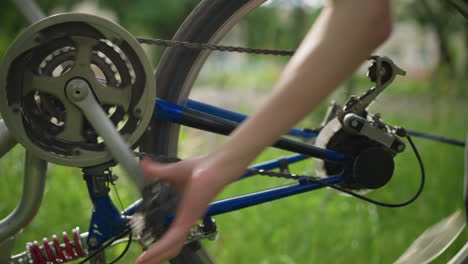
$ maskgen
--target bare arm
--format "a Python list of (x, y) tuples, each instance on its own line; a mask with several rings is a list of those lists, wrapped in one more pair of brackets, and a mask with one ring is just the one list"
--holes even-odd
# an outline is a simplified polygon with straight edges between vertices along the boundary
[(227, 183), (231, 182), (242, 174), (249, 163), (267, 147), (271, 145), (290, 128), (310, 112), (341, 83), (389, 36), (391, 29), (390, 13), (388, 0), (331, 0), (318, 19), (285, 69), (279, 81), (271, 95), (259, 109), (237, 129), (232, 134), (228, 141), (208, 155), (187, 160), (171, 165), (161, 165), (148, 162), (143, 162), (143, 167), (147, 174), (159, 179), (174, 182), (183, 196), (177, 211), (176, 217), (171, 227), (161, 240), (151, 249), (141, 256), (137, 263), (159, 263), (176, 255), (181, 248), (189, 230), (204, 213), (208, 205)]
[[(252, 160), (265, 148), (270, 145), (311, 111), (358, 67), (380, 43), (384, 41), (390, 32), (390, 25), (389, 18), (381, 15), (381, 11), (373, 7), (382, 5), (381, 1), (356, 1), (333, 1), (331, 7), (325, 8), (314, 27), (304, 40), (297, 52), (284, 71), (273, 93), (261, 108), (237, 130), (232, 135), (228, 142), (216, 151), (216, 155), (220, 155), (237, 162), (242, 161), (246, 166)], [(355, 7), (360, 3), (364, 4), (360, 7)]]

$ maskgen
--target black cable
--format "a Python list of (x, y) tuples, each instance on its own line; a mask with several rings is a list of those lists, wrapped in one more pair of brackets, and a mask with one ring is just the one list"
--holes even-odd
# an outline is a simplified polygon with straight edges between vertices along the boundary
[(118, 200), (121, 207), (121, 210), (124, 211), (125, 209), (125, 207), (124, 207), (121, 199), (117, 189), (116, 186), (116, 184), (112, 184)]
[(132, 233), (130, 233), (129, 236), (127, 244), (125, 248), (119, 256), (108, 264), (114, 264), (118, 262), (116, 261), (118, 261), (126, 254), (129, 249), (132, 242)]
[(417, 137), (424, 138), (426, 139), (440, 142), (450, 144), (457, 146), (463, 147), (465, 146), (465, 142), (460, 140), (453, 139), (437, 135), (427, 133), (423, 132), (415, 131), (416, 130), (404, 129), (407, 131), (408, 135), (411, 135)]
[(131, 230), (126, 230), (116, 237), (107, 243), (97, 250), (80, 262), (77, 264), (83, 264), (99, 254), (100, 253), (111, 246), (114, 242), (131, 233)]
[(324, 181), (310, 179), (309, 181), (323, 185), (332, 188), (350, 195), (360, 199), (380, 206), (389, 207), (402, 207), (407, 205), (411, 203), (417, 199), (422, 192), (425, 184), (425, 172), (422, 160), (419, 153), (410, 136), (406, 135), (407, 138), (415, 154), (420, 166), (421, 174), (421, 182), (418, 190), (414, 196), (405, 202), (393, 204), (381, 202), (372, 199), (356, 193), (336, 185), (323, 182)]

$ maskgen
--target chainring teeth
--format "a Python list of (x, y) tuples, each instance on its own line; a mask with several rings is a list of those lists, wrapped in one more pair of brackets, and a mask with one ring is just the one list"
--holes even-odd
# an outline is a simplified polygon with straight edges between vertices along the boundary
[(0, 110), (7, 125), (20, 144), (42, 158), (61, 165), (84, 167), (97, 165), (109, 161), (111, 157), (104, 147), (102, 141), (78, 108), (69, 101), (65, 94), (66, 83), (72, 78), (81, 78), (87, 81), (103, 109), (130, 146), (135, 146), (145, 130), (153, 114), (155, 91), (155, 82), (152, 68), (143, 50), (135, 39), (125, 30), (112, 22), (95, 16), (84, 14), (62, 14), (46, 18), (34, 24), (21, 33), (6, 53), (0, 66)]

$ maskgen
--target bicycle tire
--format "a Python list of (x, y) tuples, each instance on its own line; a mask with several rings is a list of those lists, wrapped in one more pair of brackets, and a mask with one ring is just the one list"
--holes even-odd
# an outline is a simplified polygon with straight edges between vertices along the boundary
[[(175, 40), (192, 42), (217, 44), (242, 17), (267, 0), (204, 0), (195, 8), (179, 28), (173, 38)], [(189, 94), (195, 80), (200, 70), (210, 53), (208, 50), (199, 50), (176, 48), (168, 48), (164, 53), (156, 72), (156, 85), (158, 98), (174, 103), (183, 105)], [(165, 121), (153, 119), (150, 125), (150, 130), (143, 138), (140, 146), (141, 150), (147, 153), (177, 157), (179, 130), (179, 125)], [(173, 264), (206, 264), (215, 262), (209, 255), (201, 243), (197, 241), (185, 246), (179, 255), (169, 262)]]

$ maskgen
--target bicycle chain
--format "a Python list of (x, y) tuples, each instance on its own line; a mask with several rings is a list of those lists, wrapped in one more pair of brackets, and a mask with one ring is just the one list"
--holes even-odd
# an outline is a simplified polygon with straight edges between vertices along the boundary
[[(300, 175), (289, 173), (272, 171), (268, 170), (258, 169), (247, 168), (245, 172), (259, 175), (280, 178), (298, 180), (304, 179), (310, 182), (317, 183), (327, 186), (329, 186), (332, 184), (324, 183), (318, 179), (321, 178), (312, 176), (304, 175)], [(169, 163), (181, 161), (181, 159), (170, 157), (150, 154), (142, 152), (133, 152), (139, 159), (149, 158), (154, 161), (164, 163)]]
[(282, 56), (291, 56), (296, 52), (289, 50), (281, 50), (265, 49), (251, 48), (232, 46), (217, 45), (206, 43), (197, 43), (182, 41), (172, 40), (168, 40), (149, 38), (143, 38), (135, 38), (142, 44), (155, 45), (159, 46), (172, 47), (186, 48), (191, 49), (199, 49), (216, 51), (227, 52), (233, 52), (255, 54), (271, 55)]

